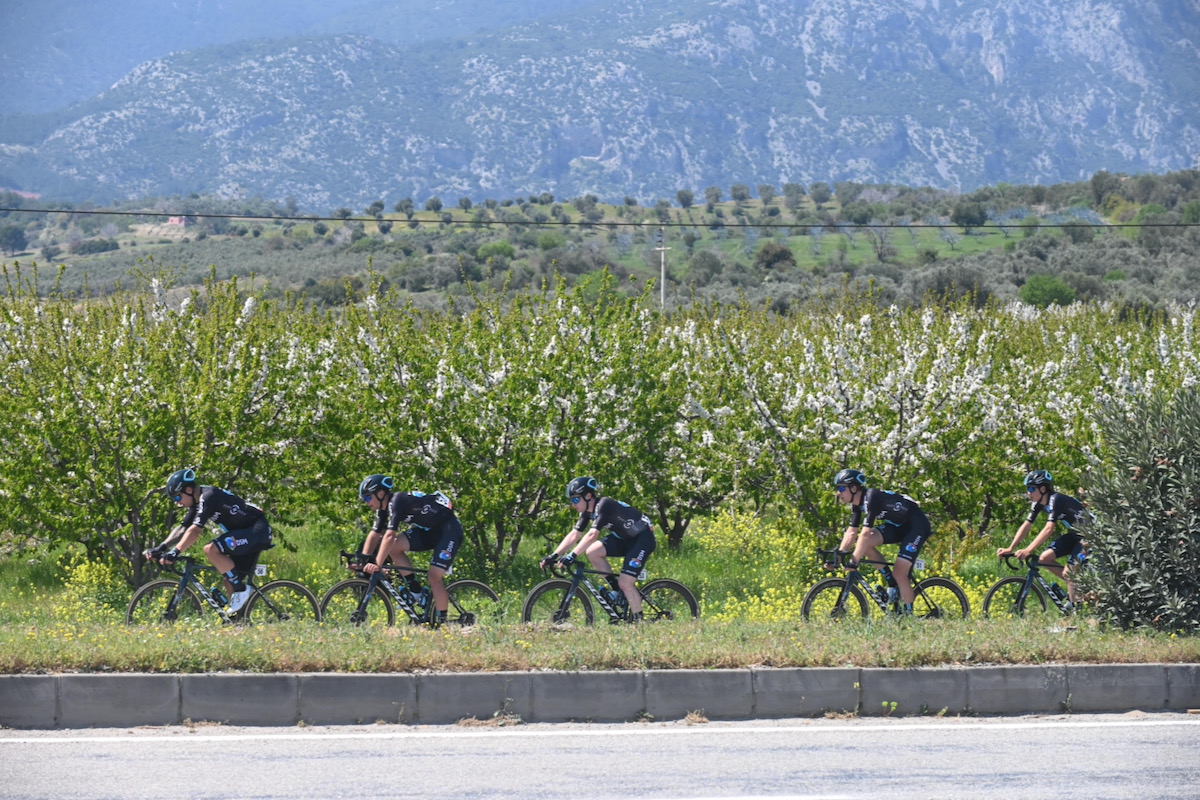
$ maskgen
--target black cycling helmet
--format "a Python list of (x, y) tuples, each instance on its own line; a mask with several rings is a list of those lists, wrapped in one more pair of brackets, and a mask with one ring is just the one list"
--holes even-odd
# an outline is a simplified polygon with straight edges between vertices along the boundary
[(378, 490), (383, 489), (390, 493), (393, 491), (394, 482), (391, 477), (381, 474), (372, 474), (362, 480), (359, 487), (359, 495), (364, 501), (375, 494)]
[(1053, 491), (1053, 483), (1052, 476), (1047, 470), (1035, 470), (1028, 473), (1023, 481), (1028, 491), (1035, 487), (1044, 486)]
[(833, 482), (835, 486), (843, 485), (848, 486), (852, 485), (865, 486), (866, 482), (866, 475), (857, 469), (847, 468), (839, 471), (834, 477)]
[(195, 487), (197, 483), (195, 471), (190, 468), (184, 468), (174, 472), (169, 477), (165, 486), (165, 494), (177, 502), (185, 487)]
[(581, 476), (573, 479), (567, 484), (566, 491), (568, 499), (575, 497), (581, 497), (589, 491), (597, 495), (599, 491), (599, 485), (595, 478), (585, 476)]

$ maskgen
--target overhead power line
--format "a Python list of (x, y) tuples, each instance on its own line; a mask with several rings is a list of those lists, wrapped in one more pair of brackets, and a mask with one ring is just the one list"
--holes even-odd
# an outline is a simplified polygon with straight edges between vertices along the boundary
[[(516, 226), (529, 225), (598, 228), (632, 227), (707, 228), (718, 226), (728, 228), (795, 228), (828, 227), (863, 229), (933, 229), (949, 227), (968, 227), (974, 230), (1021, 229), (1021, 220), (1011, 224), (992, 222), (979, 225), (963, 226), (952, 223), (856, 223), (844, 221), (805, 223), (727, 221), (721, 218), (716, 222), (675, 222), (646, 219), (641, 221), (613, 220), (592, 221), (584, 220), (530, 220), (456, 219), (452, 221), (457, 224), (499, 226)], [(360, 222), (367, 223), (390, 222), (395, 223), (442, 224), (442, 219), (392, 219), (371, 217), (283, 216), (245, 214), (224, 214), (170, 211), (165, 212), (147, 211), (83, 210), (42, 208), (0, 207), (0, 212), (51, 213), (78, 215), (220, 219), (245, 221), (296, 222)], [(1050, 222), (1039, 219), (1038, 225), (1046, 227), (1083, 226), (1118, 229), (1125, 228), (1185, 228), (1200, 227), (1200, 223), (1160, 222), (1097, 223), (1081, 219)]]

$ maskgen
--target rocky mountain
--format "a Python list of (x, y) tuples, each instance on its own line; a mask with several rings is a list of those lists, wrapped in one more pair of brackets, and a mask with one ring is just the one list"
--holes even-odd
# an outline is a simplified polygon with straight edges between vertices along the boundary
[(967, 190), (989, 183), (1050, 183), (1083, 179), (1095, 172), (1161, 172), (1200, 164), (1200, 0), (794, 0), (767, 4), (748, 0), (609, 0), (473, 36), (399, 46), (368, 36), (338, 34), (287, 40), (262, 39), (187, 51), (142, 63), (101, 95), (56, 113), (0, 118), (0, 187), (92, 200), (210, 190), (294, 198), (311, 210), (437, 195), (447, 202), (550, 191), (563, 198), (592, 191), (603, 198), (674, 198), (676, 190), (745, 184), (850, 180)]
[(256, 39), (359, 33), (398, 46), (470, 35), (559, 14), (596, 0), (523, 0), (519, 3), (498, 3), (493, 0), (430, 0), (420, 3), (379, 0), (173, 0), (169, 4), (158, 0), (39, 0), (35, 2), (0, 2), (0, 114), (49, 112), (89, 98), (105, 90), (140, 63), (175, 52)]

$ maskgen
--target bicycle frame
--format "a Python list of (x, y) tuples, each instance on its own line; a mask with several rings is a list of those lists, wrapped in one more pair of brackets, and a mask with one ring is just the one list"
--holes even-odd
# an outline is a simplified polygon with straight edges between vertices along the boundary
[[(1057, 592), (1052, 591), (1052, 587), (1057, 585), (1046, 580), (1040, 572), (1043, 567), (1040, 563), (1038, 555), (1031, 555), (1025, 559), (1025, 563), (1028, 568), (1024, 585), (1018, 594), (1018, 601), (1023, 607), (1035, 582), (1039, 585), (1043, 592), (1045, 597), (1049, 598), (1058, 610), (1065, 615), (1070, 612), (1066, 605), (1069, 601), (1065, 591), (1059, 586), (1060, 591), (1064, 591), (1064, 597), (1060, 599)], [(1019, 573), (1020, 567), (1013, 564), (1013, 556), (1005, 556), (1004, 560), (1009, 569)]]
[[(869, 583), (857, 566), (849, 567), (848, 561), (851, 554), (835, 550), (819, 550), (818, 553), (827, 557), (826, 564), (835, 563), (846, 568), (846, 581), (838, 598), (839, 608), (845, 604), (854, 584), (861, 586), (863, 592), (884, 614), (893, 613), (898, 615), (902, 612), (899, 598), (889, 604), (886, 586)], [(860, 562), (881, 567), (893, 568), (891, 562), (864, 559)], [(911, 583), (915, 589), (917, 580), (910, 574)], [(837, 557), (837, 562), (830, 562), (829, 556)]]
[[(365, 614), (370, 599), (377, 587), (387, 593), (401, 610), (415, 623), (428, 622), (431, 606), (418, 612), (416, 605), (413, 601), (417, 598), (405, 587), (399, 589), (389, 576), (390, 571), (403, 571), (425, 576), (425, 584), (428, 589), (428, 570), (414, 567), (402, 567), (391, 566), (379, 570), (367, 576), (369, 584), (361, 599), (356, 613)], [(355, 566), (355, 561), (362, 558), (362, 554), (353, 554), (343, 550), (341, 555), (349, 568), (362, 572)], [(464, 611), (451, 594), (450, 603), (461, 615)], [(446, 576), (450, 575), (452, 571), (447, 571)]]
[[(230, 613), (227, 608), (218, 602), (211, 592), (198, 577), (200, 572), (217, 572), (213, 567), (201, 565), (196, 559), (189, 556), (180, 556), (171, 566), (160, 566), (164, 571), (179, 575), (179, 581), (175, 592), (164, 613), (165, 618), (174, 619), (185, 592), (189, 585), (225, 622), (232, 622), (239, 612)], [(254, 592), (258, 591), (248, 576), (245, 582)], [(183, 564), (182, 570), (178, 567), (179, 562)]]
[(369, 584), (360, 601), (358, 610), (365, 613), (368, 602), (373, 592), (377, 587), (387, 592), (399, 608), (415, 623), (424, 622), (428, 620), (429, 609), (424, 609), (420, 612), (416, 611), (415, 599), (407, 587), (400, 591), (382, 569), (368, 576)]
[[(883, 569), (894, 570), (894, 562), (867, 559), (863, 559), (853, 567), (849, 566), (850, 553), (837, 550), (823, 550), (819, 549), (817, 553), (825, 557), (825, 563), (827, 567), (841, 566), (846, 568), (845, 579), (837, 599), (837, 608), (848, 607), (848, 599), (854, 585), (858, 585), (863, 593), (883, 614), (901, 616), (905, 613), (898, 592), (895, 600), (889, 600), (889, 586), (881, 583), (877, 584), (870, 582), (858, 568), (862, 564), (870, 564), (879, 569), (882, 577)], [(914, 594), (914, 601), (923, 597), (929, 599), (921, 587), (922, 581), (918, 579), (917, 572), (924, 569), (924, 559), (917, 559), (914, 563), (909, 578)], [(938, 609), (939, 605), (933, 601), (929, 601), (930, 608)]]
[[(604, 573), (594, 569), (588, 569), (579, 560), (566, 572), (555, 568), (555, 573), (570, 580), (571, 586), (560, 605), (559, 614), (563, 615), (581, 586), (608, 615), (610, 622), (614, 623), (628, 620), (629, 610), (627, 604), (620, 609), (615, 608), (609, 599), (608, 590), (600, 588), (586, 576), (590, 574), (606, 576), (611, 573)], [(654, 605), (638, 586), (637, 590), (644, 604)], [(643, 570), (638, 580), (644, 579), (645, 571)]]

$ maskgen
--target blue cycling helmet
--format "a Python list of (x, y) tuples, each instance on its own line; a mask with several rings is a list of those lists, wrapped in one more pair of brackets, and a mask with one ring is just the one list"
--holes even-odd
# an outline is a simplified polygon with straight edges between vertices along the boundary
[(372, 474), (362, 480), (359, 487), (359, 496), (365, 500), (374, 495), (378, 490), (383, 489), (390, 493), (393, 491), (394, 483), (393, 479), (389, 476), (381, 474)]
[(852, 485), (865, 486), (866, 482), (866, 475), (857, 469), (847, 468), (839, 471), (834, 477), (833, 481), (834, 485), (839, 486), (843, 485), (848, 486)]
[(581, 497), (588, 492), (598, 495), (599, 491), (599, 485), (595, 478), (585, 476), (581, 476), (573, 479), (567, 484), (566, 493), (568, 499), (575, 497)]
[(1028, 473), (1024, 480), (1024, 484), (1029, 491), (1035, 487), (1045, 486), (1053, 492), (1053, 482), (1051, 473), (1045, 470), (1035, 470)]
[(195, 471), (190, 468), (184, 468), (176, 471), (170, 475), (164, 488), (166, 494), (174, 500), (178, 501), (184, 488), (189, 487), (195, 487), (197, 484)]

